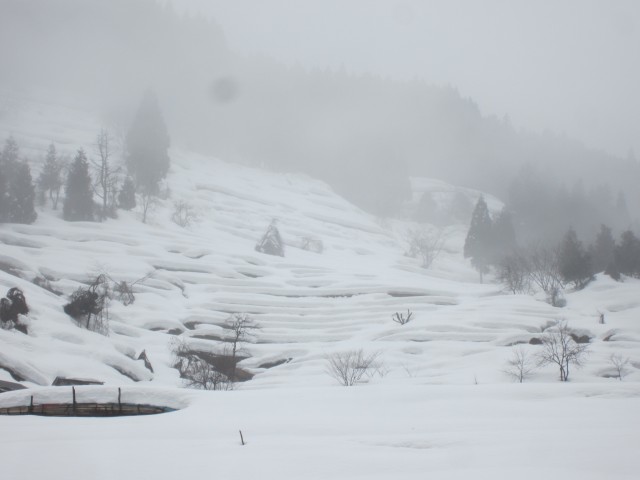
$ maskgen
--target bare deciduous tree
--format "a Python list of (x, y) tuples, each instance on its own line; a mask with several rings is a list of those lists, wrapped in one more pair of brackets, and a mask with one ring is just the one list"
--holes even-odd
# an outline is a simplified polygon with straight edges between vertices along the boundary
[(376, 362), (380, 354), (377, 352), (367, 354), (361, 349), (344, 352), (336, 353), (326, 358), (327, 364), (326, 370), (328, 374), (338, 381), (342, 386), (352, 386), (356, 384), (366, 375), (372, 375), (381, 368)]
[(250, 340), (254, 337), (256, 329), (259, 329), (259, 325), (247, 313), (235, 313), (226, 320), (225, 327), (228, 332), (224, 339), (229, 345), (229, 350), (228, 355), (231, 362), (229, 375), (232, 382), (236, 380), (236, 367), (238, 354), (242, 351), (243, 343)]
[(215, 368), (213, 365), (202, 358), (190, 347), (186, 340), (182, 339), (174, 339), (170, 347), (174, 358), (173, 365), (178, 371), (186, 387), (207, 390), (231, 390), (234, 386), (229, 376)]
[(112, 137), (106, 129), (102, 129), (97, 137), (96, 144), (96, 148), (100, 158), (91, 161), (94, 172), (94, 182), (93, 189), (95, 194), (101, 199), (102, 203), (100, 210), (100, 219), (105, 221), (110, 211), (115, 211), (116, 199), (116, 195), (118, 186), (120, 167), (115, 168), (111, 159), (112, 153), (111, 149)]
[(506, 289), (514, 294), (523, 293), (525, 294), (531, 292), (531, 266), (526, 256), (520, 252), (516, 252), (506, 256), (501, 260), (498, 271), (498, 280), (505, 285)]
[(140, 188), (140, 197), (141, 201), (139, 203), (141, 211), (142, 217), (142, 223), (146, 223), (151, 213), (154, 209), (158, 202), (158, 197), (156, 191), (152, 188), (144, 186)]
[(507, 366), (503, 372), (520, 383), (522, 383), (531, 376), (536, 367), (534, 360), (523, 346), (519, 346), (512, 349), (512, 353), (511, 358), (508, 359)]
[(530, 277), (533, 283), (550, 296), (554, 290), (560, 290), (563, 286), (562, 278), (559, 267), (558, 254), (556, 249), (542, 246), (536, 246), (531, 248), (529, 257), (530, 263)]
[(406, 237), (408, 245), (407, 255), (413, 258), (420, 258), (422, 268), (429, 268), (440, 254), (443, 248), (446, 239), (442, 229), (438, 229), (434, 232), (428, 234), (425, 230), (419, 229), (412, 229), (407, 232)]
[(624, 376), (628, 375), (628, 369), (627, 367), (629, 363), (629, 357), (624, 358), (616, 354), (612, 354), (609, 358), (609, 361), (613, 367), (616, 373), (616, 377), (622, 382)]
[(555, 364), (559, 367), (560, 381), (569, 381), (570, 365), (578, 367), (582, 366), (587, 352), (588, 345), (576, 343), (572, 336), (572, 332), (565, 321), (559, 321), (554, 329), (549, 329), (542, 339), (542, 343), (543, 351), (539, 353), (539, 365)]
[(173, 203), (174, 209), (171, 219), (175, 223), (181, 227), (185, 228), (190, 226), (194, 222), (198, 221), (198, 216), (192, 205), (182, 200), (180, 200)]

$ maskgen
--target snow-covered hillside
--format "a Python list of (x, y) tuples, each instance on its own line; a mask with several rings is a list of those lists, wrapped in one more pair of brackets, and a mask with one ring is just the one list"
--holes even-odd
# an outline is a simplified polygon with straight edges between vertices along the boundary
[[(156, 205), (145, 225), (136, 210), (102, 223), (66, 222), (47, 205), (33, 225), (0, 224), (0, 294), (12, 287), (23, 289), (29, 305), (28, 334), (0, 329), (0, 380), (21, 381), (28, 387), (49, 386), (56, 377), (91, 379), (131, 390), (152, 387), (151, 398), (173, 398), (185, 411), (132, 421), (119, 419), (103, 430), (96, 421), (76, 422), (65, 438), (76, 446), (95, 430), (121, 438), (129, 428), (140, 433), (116, 448), (124, 463), (114, 458), (112, 470), (92, 470), (89, 459), (82, 462), (92, 478), (146, 478), (144, 463), (161, 459), (148, 478), (173, 478), (171, 473), (199, 473), (202, 462), (169, 466), (171, 433), (188, 440), (189, 458), (208, 458), (220, 449), (223, 463), (242, 464), (245, 453), (256, 469), (222, 467), (222, 478), (248, 478), (263, 464), (272, 470), (268, 478), (302, 478), (307, 460), (314, 469), (308, 478), (377, 478), (424, 478), (426, 457), (439, 478), (469, 478), (475, 467), (484, 468), (479, 478), (512, 478), (533, 456), (541, 461), (537, 476), (564, 472), (563, 458), (584, 478), (601, 478), (609, 460), (627, 459), (624, 470), (610, 464), (613, 478), (634, 478), (630, 466), (638, 463), (619, 454), (584, 461), (577, 448), (594, 453), (597, 444), (581, 437), (580, 429), (591, 423), (588, 432), (628, 453), (640, 446), (636, 433), (640, 372), (640, 282), (629, 279), (619, 284), (602, 275), (583, 291), (567, 293), (567, 307), (555, 309), (537, 297), (507, 294), (495, 283), (479, 284), (477, 274), (461, 256), (466, 225), (446, 226), (444, 249), (430, 269), (421, 268), (419, 260), (406, 257), (406, 231), (417, 226), (409, 221), (375, 219), (336, 195), (326, 184), (301, 175), (275, 173), (226, 163), (174, 147), (168, 183), (170, 194)], [(37, 173), (47, 144), (54, 142), (59, 150), (70, 155), (81, 145), (93, 155), (92, 142), (102, 122), (86, 111), (31, 101), (5, 99), (0, 122), (0, 141), (13, 134)], [(183, 384), (172, 364), (171, 343), (181, 337), (199, 351), (222, 352), (225, 320), (233, 313), (247, 313), (260, 325), (244, 348), (248, 357), (238, 365), (255, 376), (231, 392), (192, 393), (176, 389)], [(554, 367), (540, 368), (525, 386), (514, 384), (503, 372), (513, 344), (521, 344), (532, 353), (541, 347), (529, 343), (557, 320), (565, 320), (579, 333), (590, 337), (589, 354), (585, 367), (572, 373), (571, 385), (558, 384)], [(110, 329), (108, 337), (81, 328), (62, 311), (70, 293), (102, 272), (129, 282), (150, 275), (135, 287), (136, 302), (126, 307), (115, 299), (110, 305)], [(378, 371), (356, 393), (346, 393), (326, 371), (328, 355), (361, 348), (378, 355)], [(18, 447), (0, 448), (0, 458), (25, 458), (14, 449), (32, 442), (23, 428), (39, 436), (39, 447), (46, 452), (63, 420), (0, 418), (1, 428), (17, 436)], [(543, 447), (511, 444), (517, 427), (525, 430), (535, 445), (545, 444), (547, 432), (565, 428), (575, 445), (567, 457)], [(286, 244), (285, 258), (255, 252), (254, 245), (274, 218)], [(199, 218), (188, 227), (179, 227), (171, 219), (175, 201), (189, 202)], [(238, 451), (227, 433), (250, 424), (256, 435), (245, 451)], [(612, 378), (611, 354), (631, 359), (624, 383)], [(54, 478), (31, 466), (21, 475), (21, 465), (13, 461), (11, 478)], [(416, 180), (416, 197), (430, 187), (435, 193), (454, 188), (435, 181)], [(0, 394), (0, 406), (27, 401), (27, 392)], [(323, 242), (322, 254), (301, 248), (305, 237)], [(393, 313), (413, 311), (412, 321), (404, 326), (391, 321)], [(144, 349), (154, 368), (152, 374), (137, 357)], [(45, 454), (42, 466), (60, 466), (61, 459)], [(288, 461), (283, 450), (297, 457), (290, 470), (279, 463)], [(448, 474), (446, 468), (459, 454), (464, 461)], [(486, 450), (474, 450), (491, 430)], [(138, 456), (130, 452), (137, 441), (145, 442)], [(36, 389), (42, 400), (56, 390)], [(55, 293), (35, 284), (45, 278)], [(341, 467), (322, 461), (322, 448), (327, 461), (334, 457)], [(277, 442), (269, 442), (273, 429), (280, 430)], [(502, 465), (497, 453), (515, 459)], [(106, 436), (96, 447), (96, 455), (108, 442)], [(618, 427), (626, 439), (614, 439)], [(378, 455), (389, 455), (388, 468)], [(539, 423), (552, 410), (552, 418)], [(590, 395), (600, 399), (585, 403)]]

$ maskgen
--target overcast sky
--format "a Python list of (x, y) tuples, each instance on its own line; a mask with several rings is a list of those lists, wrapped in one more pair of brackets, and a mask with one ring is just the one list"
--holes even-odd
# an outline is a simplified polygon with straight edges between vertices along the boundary
[(484, 114), (508, 115), (515, 126), (537, 131), (547, 129), (573, 137), (588, 145), (626, 156), (631, 147), (640, 156), (640, 1), (634, 0), (261, 0), (172, 0), (178, 5), (208, 13), (222, 26), (231, 47), (238, 51), (261, 52), (285, 62), (317, 67), (344, 65), (347, 71), (377, 73), (398, 78), (420, 77), (434, 84), (456, 86), (462, 95), (474, 98)]

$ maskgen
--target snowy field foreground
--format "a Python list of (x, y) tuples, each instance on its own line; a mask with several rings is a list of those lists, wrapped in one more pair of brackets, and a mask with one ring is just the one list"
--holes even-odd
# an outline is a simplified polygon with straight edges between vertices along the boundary
[[(620, 383), (610, 385), (550, 384), (442, 386), (367, 386), (356, 388), (292, 388), (221, 392), (172, 392), (188, 407), (176, 412), (153, 416), (85, 419), (79, 418), (1, 417), (2, 478), (15, 480), (138, 479), (212, 478), (229, 479), (265, 478), (272, 479), (515, 479), (637, 479), (640, 471), (638, 397), (637, 385)], [(168, 391), (145, 392), (146, 400), (165, 401)], [(92, 396), (90, 387), (79, 388), (79, 398)], [(0, 395), (0, 402), (5, 405), (7, 395), (15, 402), (20, 393)], [(241, 447), (239, 429), (247, 444)], [(109, 392), (103, 392), (105, 400), (110, 400)], [(47, 393), (36, 391), (41, 398)]]
[[(453, 478), (640, 479), (640, 281), (629, 278), (620, 284), (601, 274), (582, 292), (566, 292), (567, 307), (552, 308), (541, 295), (510, 295), (490, 277), (484, 285), (461, 254), (467, 225), (451, 225), (443, 229), (444, 249), (429, 269), (407, 255), (406, 230), (419, 228), (414, 222), (378, 219), (354, 207), (325, 184), (307, 177), (233, 165), (175, 148), (165, 194), (142, 224), (140, 211), (124, 212), (104, 223), (63, 221), (49, 205), (39, 208), (37, 221), (31, 225), (0, 224), (0, 295), (15, 286), (23, 290), (31, 311), (23, 320), (30, 333), (0, 329), (0, 380), (22, 383), (28, 390), (0, 394), (0, 407), (51, 401), (69, 401), (70, 387), (49, 387), (57, 377), (103, 382), (105, 387), (78, 387), (79, 399), (113, 401), (120, 386), (125, 400), (181, 409), (168, 414), (131, 418), (70, 418), (0, 417), (0, 479), (162, 479), (211, 477), (225, 479)], [(90, 157), (100, 122), (81, 109), (13, 98), (0, 116), (0, 141), (13, 134), (37, 177), (47, 145), (53, 141), (61, 154), (71, 155), (83, 145)], [(240, 368), (254, 376), (231, 391), (201, 392), (186, 389), (173, 363), (172, 346), (178, 338), (197, 351), (215, 355), (225, 350), (226, 322), (233, 313), (247, 313), (259, 326), (242, 345)], [(515, 383), (503, 372), (516, 344), (533, 357), (543, 348), (535, 344), (557, 321), (564, 321), (589, 344), (584, 368), (572, 369), (569, 383), (559, 383), (556, 367), (538, 368), (524, 385)], [(115, 281), (147, 279), (135, 285), (135, 303), (126, 307), (115, 298), (111, 303), (108, 337), (82, 328), (62, 311), (71, 293), (105, 271)], [(345, 388), (327, 373), (327, 357), (357, 349), (377, 356), (376, 368), (362, 385)], [(462, 192), (473, 204), (479, 193), (426, 179), (414, 179), (414, 202), (423, 191), (431, 191), (440, 203)], [(284, 258), (257, 253), (253, 247), (274, 218), (287, 248)], [(198, 218), (186, 228), (170, 220), (176, 201), (189, 202)], [(617, 380), (610, 356), (629, 359), (623, 381)], [(393, 313), (413, 311), (412, 321), (404, 326), (391, 321)], [(304, 250), (305, 237), (323, 243), (323, 252)], [(144, 349), (153, 367), (152, 373), (138, 357)], [(488, 199), (492, 210), (501, 208), (498, 199)], [(249, 443), (240, 446), (239, 429)]]

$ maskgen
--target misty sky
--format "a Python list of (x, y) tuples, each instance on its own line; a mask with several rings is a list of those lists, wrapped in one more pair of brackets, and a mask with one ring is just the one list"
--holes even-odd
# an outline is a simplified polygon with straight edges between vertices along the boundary
[(484, 114), (508, 115), (515, 126), (542, 132), (546, 128), (625, 157), (631, 147), (640, 156), (640, 2), (633, 0), (566, 0), (550, 1), (493, 0), (172, 0), (176, 5), (205, 12), (213, 16), (223, 28), (231, 47), (239, 51), (262, 52), (287, 63), (297, 62), (307, 67), (344, 66), (350, 72), (372, 72), (399, 78), (421, 77), (434, 84), (456, 86), (462, 95), (474, 98)]

